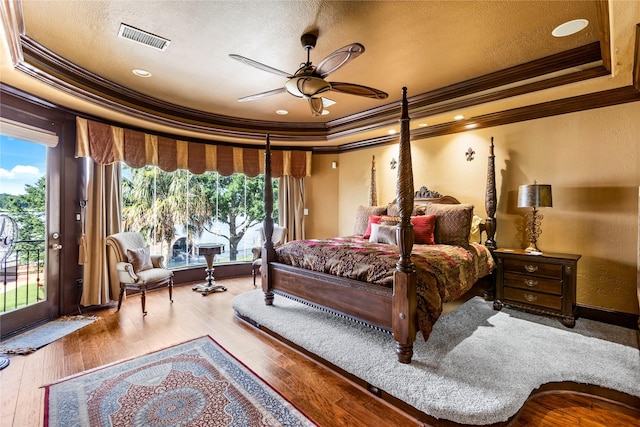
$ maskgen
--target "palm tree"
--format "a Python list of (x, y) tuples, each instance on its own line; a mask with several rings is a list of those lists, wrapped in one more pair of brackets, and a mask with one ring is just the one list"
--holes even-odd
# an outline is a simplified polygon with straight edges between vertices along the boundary
[(166, 259), (169, 259), (171, 245), (175, 237), (176, 219), (178, 212), (175, 193), (171, 191), (174, 179), (184, 179), (178, 174), (168, 173), (152, 166), (147, 166), (137, 169), (131, 169), (131, 179), (128, 183), (124, 178), (123, 193), (124, 208), (123, 206), (124, 230), (137, 230), (151, 242), (157, 241), (162, 243), (162, 248), (165, 252)]

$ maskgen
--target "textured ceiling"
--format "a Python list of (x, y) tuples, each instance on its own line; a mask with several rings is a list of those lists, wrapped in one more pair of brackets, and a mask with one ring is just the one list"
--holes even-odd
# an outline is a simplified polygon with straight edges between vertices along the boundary
[[(166, 102), (205, 112), (251, 120), (286, 122), (321, 123), (350, 116), (399, 101), (402, 86), (407, 86), (411, 97), (591, 43), (599, 40), (597, 1), (210, 1), (62, 1), (24, 1), (20, 2), (25, 34), (49, 50), (82, 68), (123, 87)], [(327, 116), (312, 117), (307, 102), (285, 93), (244, 103), (237, 102), (237, 98), (282, 87), (287, 78), (253, 68), (229, 58), (229, 54), (236, 53), (292, 74), (307, 58), (300, 42), (300, 36), (309, 30), (319, 33), (317, 45), (310, 55), (314, 64), (336, 49), (354, 42), (363, 43), (366, 52), (330, 75), (327, 80), (367, 85), (390, 93), (387, 100), (376, 100), (330, 91), (326, 96), (336, 102)], [(121, 22), (171, 40), (168, 48), (162, 52), (117, 36)], [(550, 33), (559, 24), (577, 18), (589, 19), (590, 26), (571, 37), (555, 38)], [(153, 74), (150, 78), (135, 77), (133, 68), (145, 69)], [(275, 115), (277, 109), (289, 110), (286, 116)]]

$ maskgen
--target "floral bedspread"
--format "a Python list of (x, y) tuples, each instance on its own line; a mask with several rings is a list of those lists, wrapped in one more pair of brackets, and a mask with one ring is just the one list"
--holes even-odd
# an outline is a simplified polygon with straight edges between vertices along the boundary
[[(414, 245), (411, 258), (416, 267), (417, 277), (419, 327), (426, 341), (435, 322), (442, 312), (442, 303), (456, 299), (466, 292), (478, 279), (487, 275), (495, 268), (495, 263), (488, 249), (480, 244), (470, 243), (468, 247), (445, 245)], [(399, 256), (397, 246), (370, 242), (358, 237), (350, 236), (330, 239), (318, 240), (292, 241), (276, 249), (278, 261), (285, 264), (389, 287), (393, 287), (393, 276)]]

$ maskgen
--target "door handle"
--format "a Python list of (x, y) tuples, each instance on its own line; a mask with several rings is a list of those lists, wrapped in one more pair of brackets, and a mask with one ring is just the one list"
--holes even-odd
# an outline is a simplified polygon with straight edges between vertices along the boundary
[(51, 249), (56, 250), (61, 250), (63, 246), (60, 244), (53, 244), (52, 246), (51, 244)]

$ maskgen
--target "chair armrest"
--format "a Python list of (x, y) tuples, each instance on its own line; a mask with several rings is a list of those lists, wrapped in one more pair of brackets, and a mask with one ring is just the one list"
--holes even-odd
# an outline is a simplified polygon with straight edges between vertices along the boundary
[(253, 260), (255, 260), (261, 258), (262, 247), (260, 246), (255, 246), (252, 248)]
[(160, 268), (167, 269), (164, 265), (164, 256), (162, 255), (156, 255), (152, 254), (151, 256), (150, 254), (151, 261), (155, 269), (156, 268)]
[(139, 279), (135, 273), (132, 264), (127, 262), (120, 262), (116, 264), (116, 268), (118, 272), (120, 281), (122, 283), (137, 283)]

